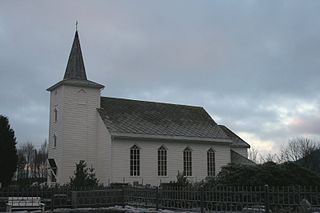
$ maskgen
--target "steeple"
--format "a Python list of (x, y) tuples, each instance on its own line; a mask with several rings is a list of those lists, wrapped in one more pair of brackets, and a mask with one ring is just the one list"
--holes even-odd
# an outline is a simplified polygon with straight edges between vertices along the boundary
[(87, 79), (84, 63), (81, 50), (79, 38), (78, 31), (76, 30), (74, 39), (69, 57), (63, 80), (48, 88), (47, 91), (52, 91), (62, 85), (78, 86), (83, 87), (102, 89), (104, 88), (104, 86), (95, 82), (88, 80)]
[(69, 57), (65, 73), (64, 78), (64, 80), (69, 79), (87, 80), (86, 73), (84, 65), (79, 38), (78, 31), (76, 30), (74, 39), (71, 51)]

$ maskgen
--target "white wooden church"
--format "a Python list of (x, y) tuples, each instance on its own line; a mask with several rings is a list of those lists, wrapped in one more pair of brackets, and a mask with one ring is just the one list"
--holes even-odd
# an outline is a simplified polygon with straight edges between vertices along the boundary
[(202, 107), (114, 98), (101, 96), (101, 92), (104, 86), (95, 82), (88, 80), (86, 73), (77, 30), (76, 32), (63, 80), (47, 89), (50, 93), (49, 152), (48, 163), (49, 171), (48, 184), (55, 182), (61, 184), (68, 183), (75, 170), (76, 164), (81, 160), (86, 161), (88, 166), (94, 168), (98, 179), (105, 185), (116, 182), (125, 183), (158, 185), (165, 182), (174, 181), (178, 172), (182, 173), (192, 181), (199, 181), (209, 176), (215, 176), (220, 170), (222, 166), (232, 163), (252, 164), (247, 158), (248, 144), (225, 126), (218, 125)]

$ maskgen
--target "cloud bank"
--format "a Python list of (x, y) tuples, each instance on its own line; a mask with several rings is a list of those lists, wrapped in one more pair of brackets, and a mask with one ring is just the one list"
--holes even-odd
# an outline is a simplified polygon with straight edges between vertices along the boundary
[(203, 106), (217, 122), (226, 125), (262, 152), (275, 152), (291, 138), (302, 136), (319, 138), (320, 108), (320, 13), (320, 3), (316, 1), (301, 2), (297, 1), (123, 1), (69, 1), (41, 2), (0, 1), (0, 113), (8, 116), (17, 136), (19, 143), (30, 141), (40, 145), (48, 136), (49, 94), (44, 90), (63, 78), (75, 28), (75, 20), (79, 21), (79, 31), (88, 79), (107, 85), (102, 95)]

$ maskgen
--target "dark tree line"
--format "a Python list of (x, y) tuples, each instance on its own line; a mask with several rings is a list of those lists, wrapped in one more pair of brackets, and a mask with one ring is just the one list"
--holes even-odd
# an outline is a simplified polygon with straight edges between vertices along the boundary
[(273, 186), (289, 186), (298, 185), (305, 186), (309, 185), (318, 186), (320, 185), (320, 176), (313, 172), (293, 162), (287, 162), (279, 164), (272, 162), (266, 162), (266, 163), (254, 166), (240, 165), (232, 164), (223, 167), (221, 171), (218, 175), (213, 181), (214, 183), (232, 185), (263, 185), (267, 184)]

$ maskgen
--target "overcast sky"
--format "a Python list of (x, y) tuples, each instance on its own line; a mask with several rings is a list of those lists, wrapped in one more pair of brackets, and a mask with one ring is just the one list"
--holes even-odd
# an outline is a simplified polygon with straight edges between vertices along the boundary
[(163, 1), (14, 1), (0, 1), (0, 113), (8, 116), (17, 137), (18, 143), (32, 142), (38, 146), (48, 137), (49, 103), (49, 93), (45, 90), (63, 78), (75, 31), (75, 21), (79, 21), (78, 27), (88, 79), (106, 85), (102, 96), (130, 98), (144, 100), (203, 106), (217, 123), (226, 125), (262, 153), (275, 152), (291, 138), (303, 136), (320, 139), (320, 1), (282, 1), (278, 0), (262, 1), (208, 1)]

